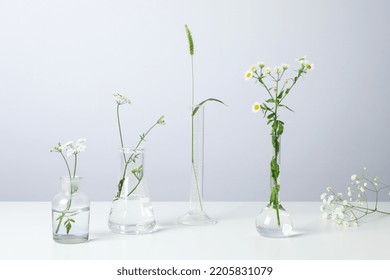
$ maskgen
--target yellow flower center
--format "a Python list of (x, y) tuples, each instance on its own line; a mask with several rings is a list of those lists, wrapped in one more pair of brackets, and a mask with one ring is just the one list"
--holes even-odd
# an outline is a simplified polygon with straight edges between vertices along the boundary
[(254, 106), (254, 110), (257, 111), (260, 109), (260, 105), (259, 104), (255, 104)]
[(249, 78), (253, 75), (252, 74), (248, 72), (246, 75), (247, 78)]

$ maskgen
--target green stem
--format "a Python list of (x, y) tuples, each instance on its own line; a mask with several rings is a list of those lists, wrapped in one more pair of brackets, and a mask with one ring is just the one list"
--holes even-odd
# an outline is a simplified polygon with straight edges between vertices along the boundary
[(72, 177), (71, 174), (70, 168), (68, 163), (62, 151), (60, 151), (60, 153), (64, 160), (68, 171), (69, 177), (70, 179)]
[(74, 168), (73, 177), (74, 179), (76, 175), (77, 161), (77, 154), (76, 152), (74, 156), (75, 156)]
[(202, 198), (199, 185), (197, 171), (196, 173), (194, 152), (195, 154), (194, 148), (195, 150), (194, 143), (194, 117), (193, 112), (195, 104), (195, 91), (194, 70), (194, 66), (193, 55), (191, 55), (191, 67), (192, 87), (192, 99), (191, 116), (192, 120), (191, 125), (191, 156), (192, 166), (197, 192), (200, 207), (201, 211), (203, 211)]
[[(123, 184), (123, 183), (125, 180), (127, 169), (130, 162), (134, 159), (135, 153), (133, 153), (127, 160), (125, 164), (122, 176), (119, 184), (118, 185), (118, 191), (116, 197), (113, 199), (115, 200), (119, 198), (122, 190)], [(137, 150), (146, 137), (150, 132), (158, 123), (157, 121), (141, 138), (136, 146), (134, 150)], [(135, 191), (136, 188), (134, 188), (132, 192)], [(137, 188), (138, 186), (140, 184), (137, 184)]]
[[(120, 105), (118, 102), (117, 107), (117, 119), (119, 132), (121, 145), (122, 150), (124, 147), (123, 139), (122, 134), (121, 124), (120, 120), (120, 116), (119, 109)], [(123, 152), (124, 162), (126, 162), (126, 156), (124, 150)]]

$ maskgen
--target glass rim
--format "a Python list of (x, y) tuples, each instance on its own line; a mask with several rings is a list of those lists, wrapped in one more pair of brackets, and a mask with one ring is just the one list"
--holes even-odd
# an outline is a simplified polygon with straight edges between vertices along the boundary
[(128, 151), (135, 152), (144, 152), (145, 148), (141, 146), (137, 147), (129, 146), (131, 147), (126, 147), (120, 148), (120, 151), (123, 152), (130, 152)]
[(66, 176), (62, 176), (61, 175), (60, 180), (65, 180), (63, 179), (71, 181), (72, 180), (80, 180), (84, 178), (79, 176), (72, 177)]

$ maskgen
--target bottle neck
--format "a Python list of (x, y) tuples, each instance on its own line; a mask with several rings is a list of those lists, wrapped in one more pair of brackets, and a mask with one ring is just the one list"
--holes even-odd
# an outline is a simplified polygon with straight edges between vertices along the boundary
[(76, 193), (78, 191), (79, 191), (82, 179), (81, 177), (76, 177), (72, 178), (68, 177), (63, 177), (61, 178), (61, 182), (62, 192), (63, 192), (69, 195)]

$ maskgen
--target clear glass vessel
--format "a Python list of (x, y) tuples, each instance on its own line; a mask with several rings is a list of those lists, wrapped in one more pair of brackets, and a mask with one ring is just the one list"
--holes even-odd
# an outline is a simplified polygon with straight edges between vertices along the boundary
[(53, 198), (52, 205), (52, 226), (53, 238), (56, 242), (66, 244), (72, 244), (81, 243), (87, 241), (89, 237), (90, 202), (87, 196), (83, 193), (80, 190), (82, 179), (81, 177), (76, 177), (72, 178), (68, 177), (62, 177), (61, 180), (62, 191)]
[(117, 188), (117, 193), (113, 200), (108, 222), (108, 226), (112, 232), (122, 234), (143, 234), (152, 233), (156, 227), (156, 223), (154, 213), (150, 199), (148, 189), (145, 183), (144, 148), (123, 148), (120, 152), (121, 168), (120, 177)]
[[(270, 182), (271, 188), (270, 202), (263, 208), (256, 218), (256, 228), (259, 233), (263, 236), (268, 237), (272, 237), (276, 238), (289, 236), (292, 232), (293, 226), (292, 220), (290, 215), (284, 208), (280, 202), (279, 194), (279, 190), (275, 193), (275, 187), (280, 188), (280, 180), (279, 176), (272, 176), (272, 169), (271, 172), (271, 178)], [(281, 138), (280, 136), (273, 140), (274, 152), (274, 156), (277, 165), (278, 173), (280, 173), (280, 156)], [(271, 198), (276, 195), (276, 200)], [(279, 148), (276, 151), (275, 145)]]
[(192, 126), (191, 137), (191, 173), (190, 196), (189, 210), (181, 217), (179, 218), (178, 222), (185, 225), (203, 225), (214, 224), (217, 222), (210, 218), (205, 211), (203, 200), (203, 180), (204, 158), (204, 117), (205, 105), (200, 106), (196, 106), (192, 108), (192, 121), (191, 128)]

